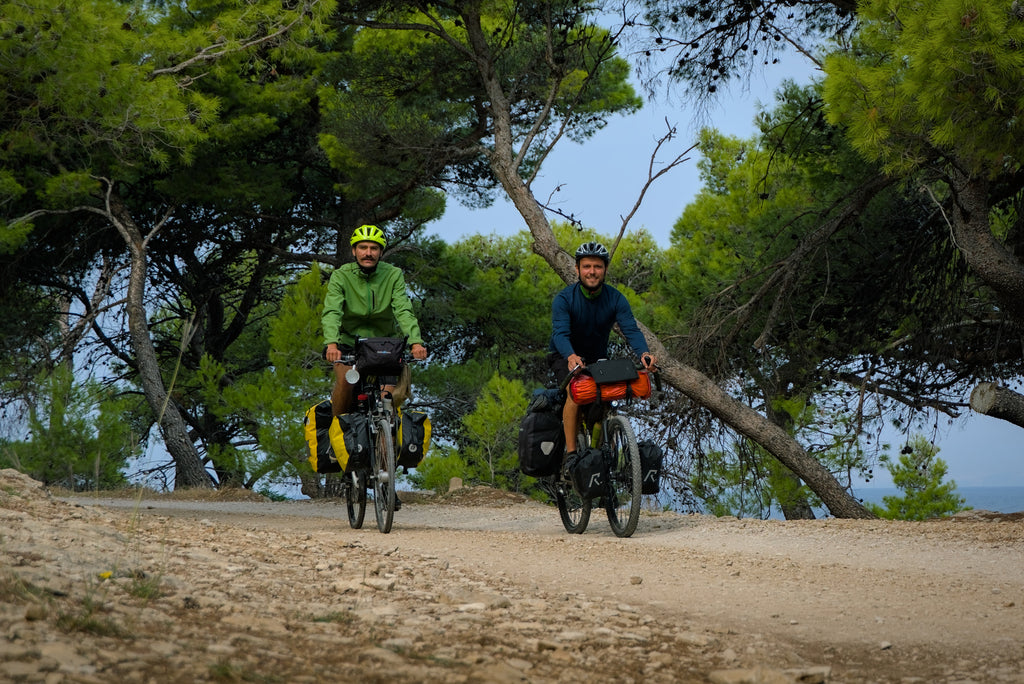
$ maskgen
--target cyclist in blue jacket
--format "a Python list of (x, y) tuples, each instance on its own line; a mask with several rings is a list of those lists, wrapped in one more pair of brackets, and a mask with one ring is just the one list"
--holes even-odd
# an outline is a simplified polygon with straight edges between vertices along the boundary
[[(646, 369), (651, 369), (656, 362), (637, 324), (628, 301), (617, 289), (604, 283), (611, 254), (601, 243), (587, 241), (575, 251), (575, 260), (579, 281), (563, 289), (555, 296), (552, 306), (552, 333), (549, 348), (549, 364), (558, 382), (562, 382), (572, 368), (607, 358), (609, 338), (613, 326), (617, 323), (628, 344)], [(575, 443), (580, 407), (568, 396), (563, 411), (563, 425), (568, 453), (566, 463), (575, 455), (576, 447)]]

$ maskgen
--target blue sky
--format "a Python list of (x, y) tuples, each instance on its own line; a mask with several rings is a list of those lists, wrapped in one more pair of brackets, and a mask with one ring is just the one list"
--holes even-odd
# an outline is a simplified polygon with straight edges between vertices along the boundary
[[(546, 201), (556, 187), (561, 186), (551, 203), (603, 234), (614, 234), (636, 200), (647, 175), (650, 156), (659, 137), (667, 130), (665, 120), (676, 127), (679, 135), (659, 158), (669, 161), (692, 144), (701, 125), (710, 125), (727, 134), (745, 138), (754, 134), (754, 119), (759, 107), (771, 108), (774, 92), (787, 76), (804, 83), (813, 71), (805, 62), (785, 64), (777, 73), (753, 76), (747, 89), (734, 88), (703, 118), (677, 102), (648, 102), (637, 115), (616, 118), (582, 146), (563, 140), (545, 163), (543, 173), (532, 186), (539, 201)], [(940, 457), (948, 463), (951, 477), (960, 486), (1024, 486), (1024, 430), (1004, 421), (971, 413), (951, 426), (941, 427), (936, 440)], [(696, 164), (699, 156), (694, 152), (690, 160), (657, 181), (648, 191), (643, 205), (630, 222), (629, 229), (646, 228), (663, 248), (668, 246), (672, 226), (700, 187)], [(526, 227), (522, 219), (509, 202), (500, 198), (490, 209), (471, 210), (452, 204), (433, 232), (450, 242), (471, 234), (512, 234)], [(887, 473), (877, 473), (870, 486), (892, 486)]]

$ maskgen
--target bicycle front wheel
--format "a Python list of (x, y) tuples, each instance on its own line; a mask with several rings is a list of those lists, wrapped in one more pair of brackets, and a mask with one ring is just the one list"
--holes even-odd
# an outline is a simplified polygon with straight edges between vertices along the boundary
[(355, 470), (345, 475), (346, 480), (345, 487), (346, 504), (350, 528), (357, 529), (362, 527), (364, 520), (367, 500), (366, 491), (366, 474), (359, 470)]
[(396, 497), (395, 485), (396, 473), (396, 460), (391, 431), (390, 421), (382, 417), (375, 419), (375, 438), (374, 451), (372, 455), (375, 512), (379, 531), (383, 533), (389, 533), (392, 527)]
[(624, 416), (611, 416), (606, 423), (607, 427), (606, 442), (609, 448), (611, 460), (609, 464), (610, 477), (609, 492), (605, 499), (605, 506), (610, 526), (616, 537), (630, 537), (637, 528), (641, 506), (642, 490), (642, 472), (636, 437), (630, 424)]

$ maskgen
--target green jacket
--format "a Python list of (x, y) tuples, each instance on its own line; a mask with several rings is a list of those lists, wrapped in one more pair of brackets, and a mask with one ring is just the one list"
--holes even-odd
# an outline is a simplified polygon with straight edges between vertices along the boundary
[(373, 274), (366, 276), (356, 263), (345, 264), (334, 270), (329, 280), (321, 321), (324, 335), (324, 344), (354, 345), (355, 337), (406, 337), (408, 344), (423, 344), (418, 322), (413, 313), (411, 303), (407, 293), (403, 272), (397, 267), (380, 261)]

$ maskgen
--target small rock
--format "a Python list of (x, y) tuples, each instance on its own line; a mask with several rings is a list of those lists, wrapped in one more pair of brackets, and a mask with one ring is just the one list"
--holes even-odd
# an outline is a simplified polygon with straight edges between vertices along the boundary
[(47, 616), (47, 611), (44, 605), (38, 604), (31, 604), (26, 608), (24, 616), (27, 621), (31, 621), (44, 620)]

